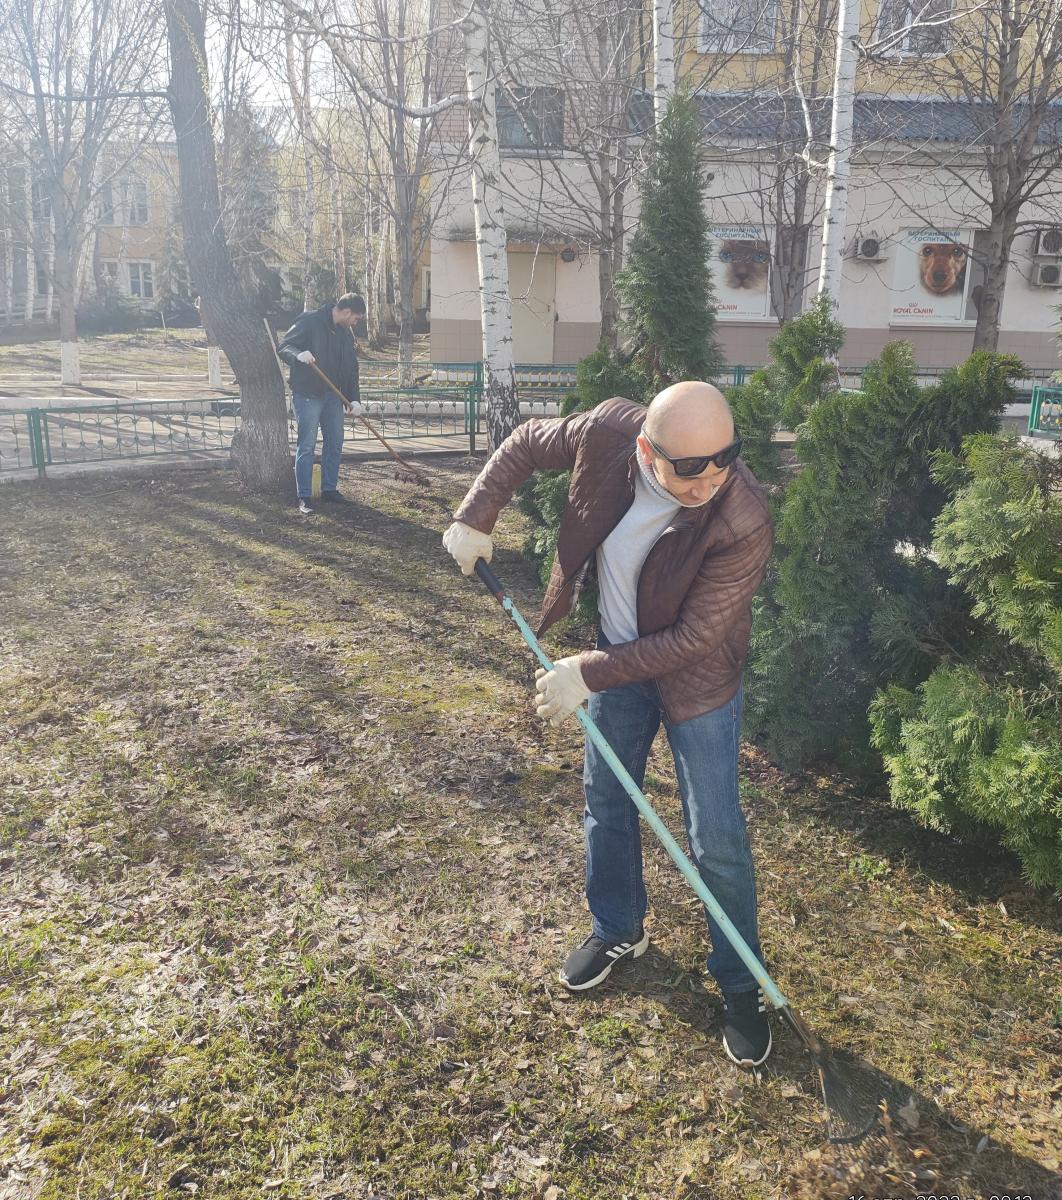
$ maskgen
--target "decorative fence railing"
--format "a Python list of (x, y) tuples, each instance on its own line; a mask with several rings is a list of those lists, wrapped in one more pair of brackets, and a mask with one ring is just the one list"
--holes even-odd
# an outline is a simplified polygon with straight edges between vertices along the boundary
[[(229, 452), (240, 423), (240, 401), (213, 397), (196, 399), (122, 400), (106, 403), (52, 406), (0, 412), (0, 478), (33, 472), (42, 477), (52, 468), (168, 456), (212, 457)], [(457, 438), (473, 452), (483, 425), (476, 391), (469, 386), (425, 389), (363, 389), (362, 398), (368, 417), (388, 440)], [(346, 437), (349, 442), (373, 441), (372, 435), (360, 421), (348, 423)], [(289, 439), (295, 444), (295, 419), (289, 409)], [(536, 405), (528, 404), (526, 411), (530, 415)]]
[[(576, 366), (572, 364), (518, 364), (515, 369), (518, 392), (521, 396), (564, 395), (576, 386)], [(421, 381), (429, 381), (432, 386), (459, 384), (470, 384), (482, 389), (482, 363), (444, 363), (420, 364), (419, 376), (414, 369), (414, 377)], [(1020, 401), (1028, 402), (1035, 387), (1050, 384), (1059, 373), (1056, 368), (1031, 368), (1023, 378), (1014, 382)], [(724, 368), (713, 380), (721, 387), (743, 385), (760, 368), (756, 365), (735, 364)], [(864, 382), (867, 366), (857, 367), (841, 367), (840, 372), (840, 387), (850, 390), (860, 390)], [(943, 366), (918, 367), (916, 377), (920, 386), (930, 386), (937, 383), (952, 368)], [(363, 379), (373, 364), (362, 362)]]
[[(33, 473), (43, 477), (50, 468), (177, 455), (214, 457), (229, 450), (240, 423), (239, 397), (215, 396), (191, 399), (118, 399), (0, 411), (0, 479)], [(387, 440), (438, 439), (476, 451), (484, 432), (481, 363), (434, 364), (417, 378), (422, 382), (413, 387), (376, 386), (369, 377), (361, 392), (367, 414)], [(556, 415), (575, 378), (574, 366), (531, 365), (517, 367), (517, 382), (524, 416)], [(1034, 383), (1030, 378), (1031, 407), (1028, 432), (1057, 437), (1062, 433), (1062, 387)], [(724, 386), (744, 383), (754, 369), (735, 365), (716, 380)], [(349, 442), (372, 440), (372, 434), (358, 421), (348, 426)], [(840, 381), (844, 388), (859, 389), (864, 372), (844, 370)], [(944, 368), (919, 374), (929, 384), (944, 374)], [(294, 443), (295, 421), (289, 412), (289, 435)]]

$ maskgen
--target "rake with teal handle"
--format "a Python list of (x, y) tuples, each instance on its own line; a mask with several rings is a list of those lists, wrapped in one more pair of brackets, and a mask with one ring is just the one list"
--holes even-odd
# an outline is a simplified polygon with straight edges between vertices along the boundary
[[(818, 1073), (829, 1121), (829, 1141), (840, 1143), (857, 1142), (876, 1126), (883, 1101), (882, 1091), (855, 1069), (839, 1063), (792, 1006), (726, 914), (701, 877), (585, 709), (581, 707), (574, 713), (645, 820), (756, 980), (773, 1007), (810, 1053)], [(513, 622), (545, 670), (554, 668), (534, 633), (484, 559), (479, 558), (474, 571)]]

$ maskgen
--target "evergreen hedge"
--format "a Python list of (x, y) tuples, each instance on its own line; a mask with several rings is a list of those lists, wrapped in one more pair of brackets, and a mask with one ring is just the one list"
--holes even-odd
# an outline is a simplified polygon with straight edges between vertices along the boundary
[(870, 710), (873, 743), (883, 756), (893, 801), (936, 829), (966, 833), (972, 822), (998, 829), (1002, 842), (1016, 853), (1030, 882), (1062, 889), (1062, 463), (1010, 439), (982, 435), (966, 440), (960, 454), (940, 454), (934, 465), (935, 480), (952, 494), (934, 523), (933, 553), (950, 582), (968, 600), (972, 631), (917, 688), (891, 682), (876, 694)]

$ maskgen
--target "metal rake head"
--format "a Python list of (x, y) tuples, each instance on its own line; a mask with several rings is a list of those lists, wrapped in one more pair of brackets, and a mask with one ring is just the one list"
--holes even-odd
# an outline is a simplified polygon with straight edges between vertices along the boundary
[(825, 1046), (795, 1011), (788, 1007), (780, 1010), (780, 1014), (810, 1053), (818, 1074), (827, 1118), (827, 1138), (833, 1144), (851, 1144), (861, 1141), (877, 1128), (886, 1105), (887, 1093), (882, 1081), (868, 1068), (842, 1060)]
[(815, 1058), (815, 1064), (819, 1077), (827, 1118), (828, 1141), (835, 1144), (847, 1144), (858, 1143), (878, 1128), (886, 1101), (884, 1090), (872, 1072), (861, 1067), (843, 1062), (827, 1050), (824, 1058)]

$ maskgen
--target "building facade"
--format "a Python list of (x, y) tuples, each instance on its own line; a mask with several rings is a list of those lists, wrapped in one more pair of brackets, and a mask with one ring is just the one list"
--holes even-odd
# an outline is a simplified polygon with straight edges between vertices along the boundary
[[(865, 0), (861, 35), (875, 55), (859, 76), (840, 311), (848, 330), (843, 365), (862, 366), (895, 339), (909, 340), (923, 367), (952, 366), (970, 353), (983, 281), (989, 182), (982, 147), (984, 113), (963, 89), (957, 24), (910, 24), (926, 8), (889, 0)], [(677, 72), (694, 85), (704, 124), (705, 208), (711, 226), (719, 337), (729, 364), (760, 365), (781, 319), (800, 311), (817, 290), (833, 66), (832, 30), (824, 22), (795, 29), (777, 0), (705, 0), (678, 13)], [(617, 242), (602, 211), (601, 154), (631, 168), (622, 199), (623, 242), (637, 226), (637, 173), (651, 121), (651, 63), (643, 43), (633, 44), (622, 80), (594, 70), (592, 38), (575, 23), (561, 39), (521, 25), (516, 15), (513, 36), (524, 53), (505, 56), (519, 66), (499, 74), (497, 104), (517, 362), (572, 363), (596, 347), (613, 272), (600, 269)], [(1057, 169), (1024, 205), (1008, 268), (998, 345), (1037, 369), (1057, 366), (1062, 274), (1062, 176)], [(477, 275), (469, 174), (448, 171), (431, 242), (431, 354), (434, 361), (465, 361), (481, 357)], [(439, 126), (440, 157), (452, 163), (462, 152), (465, 113), (458, 108)], [(609, 88), (625, 99), (628, 124), (607, 129), (594, 105)], [(1040, 135), (1048, 162), (1052, 145), (1062, 145), (1062, 111), (1056, 106), (1046, 115)], [(535, 52), (536, 40), (565, 46), (561, 56)]]

